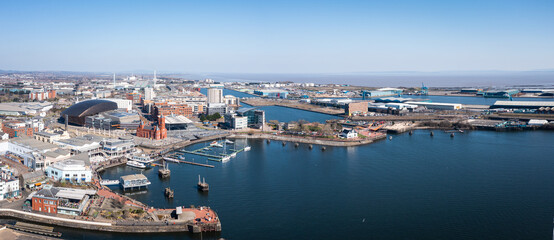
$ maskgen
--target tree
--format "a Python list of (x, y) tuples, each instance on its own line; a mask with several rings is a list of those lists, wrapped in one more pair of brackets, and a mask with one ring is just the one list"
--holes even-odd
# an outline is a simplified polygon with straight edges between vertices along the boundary
[(200, 115), (200, 120), (201, 122), (205, 122), (207, 119), (205, 115)]
[(215, 119), (216, 120), (221, 118), (221, 115), (217, 112), (212, 115)]

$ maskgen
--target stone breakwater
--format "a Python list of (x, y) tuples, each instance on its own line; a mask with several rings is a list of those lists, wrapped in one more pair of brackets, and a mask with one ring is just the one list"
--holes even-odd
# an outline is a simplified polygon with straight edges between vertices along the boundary
[(380, 134), (373, 137), (355, 140), (323, 139), (319, 138), (307, 137), (293, 136), (277, 135), (261, 133), (255, 133), (251, 135), (247, 133), (236, 133), (228, 136), (228, 138), (235, 138), (266, 139), (281, 141), (293, 142), (310, 144), (314, 144), (326, 146), (334, 146), (341, 147), (356, 146), (368, 144), (372, 143), (378, 140), (386, 138), (386, 134)]

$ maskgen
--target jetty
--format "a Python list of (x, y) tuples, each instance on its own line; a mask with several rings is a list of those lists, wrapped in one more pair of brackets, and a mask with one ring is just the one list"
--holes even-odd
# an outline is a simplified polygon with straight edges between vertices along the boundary
[(8, 224), (5, 226), (8, 228), (20, 231), (51, 237), (58, 237), (58, 238), (62, 236), (62, 233), (58, 232), (54, 232), (54, 227), (40, 225), (27, 223), (23, 222), (16, 222), (14, 225)]
[(164, 160), (166, 160), (179, 163), (183, 163), (193, 165), (206, 167), (213, 168), (215, 167), (212, 165), (199, 163), (187, 161), (175, 159), (174, 158), (164, 157)]
[(184, 149), (178, 150), (178, 152), (196, 155), (199, 156), (208, 157), (208, 160), (213, 161), (224, 162), (228, 161), (232, 157), (236, 157), (237, 154), (244, 151), (250, 151), (251, 147), (250, 146), (246, 146), (242, 148), (238, 149), (232, 149), (230, 153), (227, 153), (226, 149), (226, 145), (223, 145), (223, 153), (216, 154), (206, 153), (212, 151), (212, 148), (217, 147), (219, 147), (213, 144), (209, 144), (211, 145), (199, 149), (193, 150), (186, 150)]

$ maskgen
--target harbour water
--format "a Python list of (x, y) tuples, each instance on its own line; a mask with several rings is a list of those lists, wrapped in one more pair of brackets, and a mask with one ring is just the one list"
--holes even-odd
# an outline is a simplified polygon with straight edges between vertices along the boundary
[[(550, 239), (552, 228), (554, 189), (554, 165), (552, 161), (554, 133), (541, 131), (513, 132), (472, 131), (450, 138), (449, 134), (437, 131), (431, 138), (428, 131), (416, 131), (412, 137), (407, 134), (394, 136), (392, 141), (387, 140), (360, 147), (328, 147), (324, 153), (317, 148), (311, 150), (303, 143), (296, 149), (292, 143), (282, 147), (280, 142), (267, 143), (261, 140), (246, 140), (253, 150), (239, 154), (228, 163), (215, 163), (215, 168), (206, 168), (183, 164), (169, 164), (173, 174), (167, 182), (159, 179), (155, 168), (142, 172), (153, 182), (148, 191), (130, 196), (155, 207), (173, 207), (181, 205), (209, 205), (219, 213), (223, 227), (221, 234), (208, 236), (204, 235), (204, 239), (223, 237), (227, 239), (460, 239)], [(65, 236), (88, 239), (124, 239), (201, 238), (190, 234), (126, 235), (66, 231)], [(102, 177), (114, 180), (121, 175), (133, 173), (138, 171), (124, 166), (107, 170)], [(210, 192), (205, 195), (196, 191), (197, 174), (202, 175), (210, 185)], [(165, 187), (175, 188), (175, 200), (166, 200), (162, 193)], [(206, 145), (201, 143), (186, 148), (195, 149)]]

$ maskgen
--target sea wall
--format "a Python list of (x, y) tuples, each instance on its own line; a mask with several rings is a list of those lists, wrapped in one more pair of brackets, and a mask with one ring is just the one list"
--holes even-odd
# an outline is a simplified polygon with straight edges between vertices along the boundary
[(221, 223), (216, 224), (194, 225), (190, 223), (176, 222), (127, 222), (115, 223), (99, 222), (79, 220), (52, 216), (35, 213), (26, 212), (18, 210), (8, 209), (0, 209), (0, 216), (5, 217), (12, 218), (24, 221), (52, 225), (96, 231), (132, 233), (148, 233), (171, 232), (185, 232), (189, 231), (193, 232), (206, 231), (221, 231)]
[(267, 139), (279, 141), (296, 142), (300, 143), (313, 144), (328, 146), (336, 146), (341, 147), (356, 146), (368, 144), (372, 143), (378, 140), (386, 138), (386, 135), (381, 135), (377, 137), (369, 139), (351, 140), (340, 140), (336, 139), (332, 140), (326, 140), (317, 138), (307, 137), (288, 136), (267, 134), (263, 133), (255, 133), (251, 134), (245, 133), (236, 133), (228, 136), (228, 138), (239, 138), (262, 139)]

